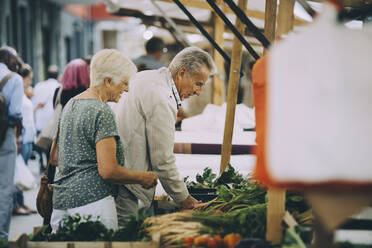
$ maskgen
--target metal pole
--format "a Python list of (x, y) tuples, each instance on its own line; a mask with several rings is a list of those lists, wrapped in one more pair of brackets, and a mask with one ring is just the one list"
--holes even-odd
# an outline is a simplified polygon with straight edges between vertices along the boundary
[(231, 0), (225, 0), (225, 2), (232, 10), (237, 16), (247, 27), (262, 44), (265, 48), (268, 48), (270, 46), (270, 42), (267, 39), (261, 32), (252, 22), (240, 8)]
[(183, 41), (187, 46), (191, 46), (191, 44), (185, 35), (179, 29), (175, 23), (163, 10), (155, 1), (156, 0), (151, 0), (152, 4), (156, 7), (163, 16), (165, 19), (174, 30), (175, 32), (175, 34), (178, 38), (179, 39)]
[(309, 4), (306, 0), (297, 0), (297, 1), (304, 9), (311, 17), (315, 17), (316, 13)]
[(245, 39), (240, 32), (237, 31), (237, 30), (234, 26), (226, 16), (215, 3), (213, 0), (207, 0), (207, 1), (209, 4), (215, 11), (220, 17), (228, 27), (235, 35), (246, 48), (255, 59), (259, 59), (260, 57), (256, 52), (249, 44)]
[(229, 65), (230, 63), (230, 58), (223, 50), (214, 40), (209, 34), (202, 26), (185, 7), (179, 0), (173, 0), (183, 12), (187, 15), (190, 20), (199, 30), (208, 40), (221, 55), (225, 60)]

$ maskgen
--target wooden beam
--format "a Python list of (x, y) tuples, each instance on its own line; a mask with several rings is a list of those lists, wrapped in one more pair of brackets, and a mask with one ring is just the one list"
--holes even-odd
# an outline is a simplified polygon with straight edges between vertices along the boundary
[[(224, 136), (223, 140), (222, 149), (220, 169), (220, 174), (226, 169), (227, 163), (229, 163), (231, 155), (232, 142), (232, 138), (234, 125), (235, 111), (237, 99), (238, 88), (240, 77), (240, 72), (242, 56), (242, 45), (238, 38), (234, 36), (230, 69), (227, 100), (226, 115), (224, 132)], [(239, 18), (236, 18), (235, 28), (241, 33), (244, 31), (244, 25)], [(247, 0), (238, 0), (238, 5), (244, 12), (247, 5)]]
[[(144, 24), (153, 25), (154, 22), (160, 22), (162, 18), (163, 19), (165, 20), (165, 18), (161, 16), (150, 16), (144, 15), (141, 11), (137, 10), (122, 8), (117, 12), (113, 14), (116, 14), (114, 15), (126, 16), (130, 16), (140, 18)], [(172, 18), (172, 19), (177, 25), (188, 26), (192, 25), (189, 20), (184, 19)], [(211, 24), (208, 22), (203, 21), (199, 22), (203, 27), (211, 27)]]
[[(263, 46), (260, 42), (247, 40), (248, 43), (252, 46), (261, 47)], [(223, 40), (231, 42), (233, 41), (233, 38), (226, 38)], [(246, 39), (248, 38), (246, 37), (245, 37)]]
[[(214, 11), (212, 9), (206, 1), (198, 0), (180, 0), (180, 1), (184, 6), (189, 7), (193, 7), (202, 9), (206, 9), (212, 11)], [(246, 9), (245, 12), (248, 17), (253, 18), (264, 20), (265, 18), (265, 13), (261, 11), (256, 10), (252, 10)], [(310, 24), (307, 21), (297, 18), (296, 17), (295, 24), (300, 26)], [(226, 13), (229, 14), (233, 14), (233, 12), (230, 8), (226, 8)], [(159, 1), (173, 3), (173, 0), (156, 0)]]
[[(224, 87), (225, 84), (223, 79), (224, 77), (224, 60), (222, 56), (216, 51), (218, 50), (214, 50), (214, 59), (219, 75), (215, 75), (213, 78), (213, 94), (212, 103), (218, 105), (222, 105), (223, 101)], [(224, 23), (221, 18), (214, 13), (214, 31), (213, 35), (216, 42), (219, 46), (223, 48), (224, 44), (224, 39), (223, 35), (225, 27)], [(222, 0), (218, 0), (217, 4), (222, 5), (224, 4)]]

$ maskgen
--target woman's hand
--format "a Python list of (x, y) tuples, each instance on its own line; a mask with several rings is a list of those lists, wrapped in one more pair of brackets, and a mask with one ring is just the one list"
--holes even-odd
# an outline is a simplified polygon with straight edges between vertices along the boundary
[(142, 175), (142, 179), (140, 184), (141, 184), (143, 188), (148, 189), (153, 187), (157, 185), (157, 179), (158, 179), (157, 175), (153, 172), (143, 172)]

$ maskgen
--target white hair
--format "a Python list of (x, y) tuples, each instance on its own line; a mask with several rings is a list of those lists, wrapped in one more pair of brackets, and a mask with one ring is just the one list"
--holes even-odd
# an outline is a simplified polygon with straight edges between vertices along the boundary
[(181, 68), (185, 67), (188, 72), (191, 76), (197, 73), (199, 73), (204, 63), (210, 71), (211, 76), (217, 71), (216, 66), (210, 54), (201, 49), (197, 47), (187, 47), (179, 52), (173, 59), (169, 65), (169, 69), (172, 75), (176, 75)]
[(114, 84), (119, 84), (124, 80), (128, 81), (137, 71), (137, 69), (133, 62), (132, 62), (121, 52), (117, 50), (113, 49), (103, 49), (97, 53), (93, 56), (90, 65), (90, 86), (98, 86), (103, 84), (105, 78), (110, 78)]

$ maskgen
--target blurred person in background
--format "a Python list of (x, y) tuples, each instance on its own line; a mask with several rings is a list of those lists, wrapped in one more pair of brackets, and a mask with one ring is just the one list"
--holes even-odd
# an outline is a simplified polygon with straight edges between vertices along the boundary
[[(15, 184), (14, 186), (13, 201), (13, 209), (12, 214), (15, 215), (27, 215), (36, 213), (36, 211), (32, 209), (25, 205), (24, 201), (24, 197), (22, 189), (18, 188)], [(18, 154), (16, 159), (16, 163), (21, 163), (25, 164), (24, 159), (23, 161), (22, 150), (23, 144), (21, 136), (17, 138), (17, 152)]]
[[(88, 57), (83, 59), (79, 58), (71, 61), (66, 65), (62, 78), (61, 83), (61, 97), (59, 100), (63, 108), (70, 99), (83, 92), (89, 87), (90, 81), (89, 75), (90, 71), (89, 64), (90, 66), (90, 57)], [(55, 104), (57, 95), (60, 88), (57, 88), (54, 93), (53, 99), (53, 103)]]
[[(47, 70), (47, 80), (39, 82), (35, 85), (34, 91), (34, 95), (32, 98), (32, 100), (34, 107), (35, 124), (37, 135), (39, 135), (48, 122), (52, 116), (54, 111), (53, 106), (53, 96), (55, 89), (59, 87), (60, 84), (57, 80), (59, 72), (57, 65), (50, 65)], [(49, 151), (38, 146), (34, 146), (34, 150), (38, 152), (39, 156), (40, 170), (41, 172), (45, 170), (46, 164), (49, 158)], [(44, 163), (43, 154), (45, 154), (46, 160)]]
[(33, 104), (35, 109), (35, 124), (37, 132), (40, 133), (43, 129), (51, 117), (53, 113), (53, 96), (56, 88), (58, 88), (61, 84), (57, 81), (58, 75), (58, 68), (55, 64), (48, 67), (47, 74), (47, 80), (39, 82), (35, 85), (34, 91), (34, 95), (32, 99)]
[(22, 144), (22, 150), (21, 154), (26, 164), (28, 164), (28, 160), (30, 159), (32, 152), (33, 144), (35, 140), (36, 136), (36, 131), (34, 117), (34, 110), (32, 102), (27, 94), (31, 85), (33, 77), (33, 71), (30, 65), (26, 64), (20, 69), (20, 75), (22, 76), (23, 80), (24, 91), (22, 109), (23, 121)]
[[(34, 111), (32, 102), (26, 94), (27, 91), (31, 85), (33, 77), (33, 72), (31, 66), (27, 64), (25, 64), (18, 70), (23, 79), (24, 92), (23, 96), (22, 113), (23, 119), (22, 121), (23, 125), (22, 138), (17, 140), (18, 154), (21, 154), (25, 164), (27, 165), (32, 153), (33, 144), (35, 140), (36, 136), (36, 132), (34, 120)], [(26, 215), (37, 212), (27, 207), (24, 203), (24, 198), (23, 191), (19, 189), (15, 185), (15, 191), (13, 197), (13, 215)], [(19, 162), (18, 157), (16, 162)]]
[(5, 135), (1, 141), (0, 139), (0, 237), (4, 239), (8, 238), (13, 201), (14, 177), (17, 153), (16, 136), (19, 136), (22, 130), (22, 116), (23, 82), (21, 76), (16, 73), (18, 70), (17, 53), (12, 47), (2, 47), (0, 50), (0, 80), (5, 83), (1, 90), (2, 95), (5, 99), (7, 110), (6, 119), (1, 121), (0, 130), (5, 131)]
[(151, 70), (158, 69), (165, 66), (161, 61), (160, 63), (160, 59), (163, 53), (163, 49), (165, 48), (165, 45), (162, 39), (157, 37), (154, 37), (149, 40), (145, 43), (146, 54), (139, 57), (133, 60), (133, 61), (136, 65), (138, 69), (138, 71), (147, 70)]

